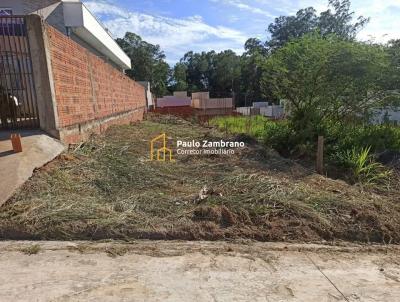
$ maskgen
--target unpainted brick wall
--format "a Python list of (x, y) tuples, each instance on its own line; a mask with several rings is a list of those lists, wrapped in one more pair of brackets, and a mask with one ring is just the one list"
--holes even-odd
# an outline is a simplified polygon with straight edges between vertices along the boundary
[(194, 111), (192, 107), (190, 106), (179, 106), (175, 107), (158, 107), (154, 109), (153, 108), (153, 112), (161, 114), (173, 115), (182, 117), (186, 118), (190, 117), (194, 115)]
[[(126, 114), (121, 119), (127, 123), (126, 113), (138, 110), (131, 115), (133, 120), (141, 119), (137, 112), (143, 113), (146, 105), (145, 94), (145, 89), (140, 85), (109, 64), (51, 26), (45, 25), (49, 42), (54, 85), (58, 116), (59, 130), (77, 127), (90, 123), (100, 123), (95, 127), (91, 127), (97, 132), (103, 130), (110, 124), (119, 124), (118, 115)], [(108, 121), (102, 128), (101, 121), (114, 116), (113, 122)], [(68, 141), (79, 141), (79, 134), (74, 134), (73, 139), (63, 138)]]

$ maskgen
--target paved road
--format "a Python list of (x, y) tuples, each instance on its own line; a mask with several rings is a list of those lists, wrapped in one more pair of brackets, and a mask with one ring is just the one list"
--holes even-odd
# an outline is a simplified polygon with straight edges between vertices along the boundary
[(384, 247), (336, 246), (260, 243), (244, 242), (240, 243), (180, 242), (159, 242), (139, 241), (129, 244), (112, 243), (62, 242), (0, 242), (0, 301), (192, 301), (319, 301), (400, 301), (400, 247)]

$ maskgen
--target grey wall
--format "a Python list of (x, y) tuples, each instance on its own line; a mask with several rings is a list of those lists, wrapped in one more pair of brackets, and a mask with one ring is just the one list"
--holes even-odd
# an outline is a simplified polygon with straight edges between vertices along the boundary
[(0, 7), (5, 7), (13, 9), (13, 15), (25, 15), (33, 13), (39, 14), (41, 16), (46, 19), (50, 16), (57, 7), (61, 4), (61, 0), (31, 0), (27, 1), (19, 0), (1, 0)]
[(36, 15), (31, 15), (26, 18), (27, 33), (29, 41), (34, 82), (37, 100), (38, 109), (40, 124), (40, 128), (55, 137), (59, 138), (57, 120), (57, 114), (52, 70), (51, 67), (51, 60), (49, 50), (49, 44), (45, 32), (45, 28), (40, 17)]
[(23, 15), (36, 14), (40, 16), (50, 24), (62, 32), (66, 34), (66, 30), (64, 24), (64, 18), (61, 0), (31, 0), (27, 1), (17, 0), (1, 0), (0, 7), (5, 7), (13, 9), (13, 15)]

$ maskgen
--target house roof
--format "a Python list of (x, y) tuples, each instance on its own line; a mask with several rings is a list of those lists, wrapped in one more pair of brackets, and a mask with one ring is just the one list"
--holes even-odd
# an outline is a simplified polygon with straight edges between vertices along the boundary
[(75, 34), (105, 56), (123, 69), (131, 69), (131, 60), (119, 46), (108, 31), (85, 6), (80, 0), (62, 0), (63, 6), (65, 26), (71, 28)]

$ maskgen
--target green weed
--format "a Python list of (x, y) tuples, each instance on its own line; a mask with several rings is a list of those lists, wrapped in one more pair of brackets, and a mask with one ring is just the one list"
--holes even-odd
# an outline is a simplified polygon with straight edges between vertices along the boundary
[(362, 183), (371, 185), (382, 184), (386, 183), (390, 179), (391, 171), (387, 169), (381, 164), (375, 161), (371, 153), (371, 146), (359, 149), (353, 148), (345, 152), (342, 158), (344, 164), (351, 169), (353, 175), (354, 181)]

